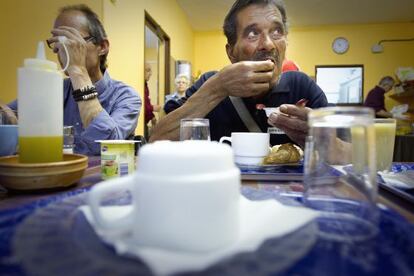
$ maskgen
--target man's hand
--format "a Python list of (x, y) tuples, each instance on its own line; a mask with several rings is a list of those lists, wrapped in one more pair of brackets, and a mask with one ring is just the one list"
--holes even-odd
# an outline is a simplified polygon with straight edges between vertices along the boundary
[(260, 95), (270, 90), (270, 82), (273, 76), (274, 64), (270, 61), (242, 61), (244, 62), (239, 62), (229, 65), (224, 68), (217, 74), (215, 90), (225, 94), (225, 96), (250, 97)]
[(378, 117), (385, 118), (393, 118), (393, 114), (389, 112), (388, 112), (385, 110), (381, 109), (380, 111), (376, 112), (376, 114)]
[(161, 105), (153, 105), (153, 112), (159, 112), (161, 109)]
[(52, 37), (47, 40), (51, 43), (54, 43), (54, 52), (57, 53), (62, 64), (62, 66), (66, 66), (67, 59), (65, 51), (63, 46), (61, 42), (59, 42), (58, 36), (62, 36), (66, 38), (64, 42), (69, 54), (70, 58), (69, 57), (70, 63), (66, 71), (69, 76), (73, 73), (79, 73), (86, 70), (87, 43), (81, 35), (78, 30), (71, 27), (66, 26), (62, 26), (52, 30), (53, 37)]
[(157, 124), (157, 120), (156, 117), (153, 117), (151, 120), (151, 126), (153, 127)]
[(6, 105), (0, 102), (0, 113), (2, 124), (10, 124), (14, 125), (18, 123), (17, 118), (14, 112)]
[[(53, 36), (47, 40), (51, 43), (54, 43), (54, 52), (58, 54), (61, 66), (66, 66), (67, 58), (63, 44), (59, 40), (59, 36), (65, 37), (64, 45), (66, 46), (69, 56), (69, 65), (65, 72), (69, 77), (71, 81), (73, 89), (75, 90), (92, 85), (92, 81), (95, 82), (98, 80), (96, 76), (90, 76), (86, 65), (87, 53), (88, 55), (87, 47), (87, 43), (78, 30), (74, 28), (66, 26), (61, 26), (50, 31)], [(87, 101), (79, 101), (78, 103), (79, 111), (82, 122), (84, 128), (87, 128), (94, 119), (103, 109), (97, 97)]]
[(271, 81), (273, 77), (274, 64), (270, 61), (245, 61), (232, 64), (224, 68), (218, 73), (209, 78), (200, 88), (197, 92), (187, 99), (186, 103), (179, 108), (162, 118), (155, 127), (150, 137), (150, 143), (159, 140), (179, 140), (180, 120), (183, 118), (203, 118), (210, 112), (228, 96), (249, 97), (261, 95), (269, 91)]
[(283, 130), (293, 141), (297, 143), (302, 147), (304, 147), (306, 138), (308, 131), (307, 117), (311, 109), (307, 107), (302, 107), (295, 105), (285, 104), (281, 105), (278, 111), (271, 114), (268, 119), (268, 123), (273, 126), (277, 127)]

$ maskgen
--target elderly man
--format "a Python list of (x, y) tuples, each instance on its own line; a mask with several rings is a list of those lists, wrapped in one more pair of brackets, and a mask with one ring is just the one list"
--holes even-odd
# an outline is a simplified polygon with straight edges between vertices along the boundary
[[(177, 140), (179, 136), (179, 126), (181, 118), (207, 117), (210, 121), (211, 140), (217, 140), (222, 136), (229, 136), (231, 132), (260, 131), (266, 132), (269, 125), (278, 127), (284, 131), (287, 135), (272, 135), (271, 144), (278, 144), (292, 140), (303, 147), (308, 129), (307, 122), (308, 107), (315, 108), (327, 106), (327, 100), (322, 90), (307, 76), (300, 72), (288, 72), (281, 74), (282, 63), (285, 55), (287, 34), (286, 13), (283, 2), (279, 0), (236, 0), (226, 17), (224, 23), (224, 32), (227, 38), (226, 52), (232, 64), (217, 72), (210, 72), (205, 74), (191, 87), (186, 92), (187, 101), (181, 101), (181, 106), (163, 118), (154, 130), (150, 140), (168, 139)], [(267, 107), (280, 107), (278, 111), (273, 113), (267, 118), (264, 111), (255, 107), (263, 105)], [(297, 102), (307, 102), (307, 107), (297, 106)], [(246, 112), (251, 119), (246, 119)]]
[[(51, 32), (52, 36), (47, 40), (48, 44), (58, 56), (61, 67), (65, 66), (67, 59), (63, 46), (57, 37), (65, 37), (65, 44), (68, 50), (70, 63), (65, 72), (69, 78), (64, 80), (64, 125), (74, 125), (75, 131), (75, 152), (86, 154), (99, 154), (100, 146), (94, 140), (121, 139), (126, 139), (133, 136), (136, 127), (141, 106), (141, 101), (136, 91), (123, 83), (112, 79), (106, 69), (106, 60), (109, 50), (109, 42), (102, 24), (95, 13), (86, 5), (64, 6), (60, 11), (55, 21)], [(17, 110), (17, 102), (15, 101), (8, 105), (12, 110)]]

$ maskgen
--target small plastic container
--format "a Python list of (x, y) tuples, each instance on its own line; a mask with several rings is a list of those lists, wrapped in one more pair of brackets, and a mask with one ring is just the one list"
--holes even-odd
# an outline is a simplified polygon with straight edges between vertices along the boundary
[(101, 175), (102, 179), (109, 179), (114, 177), (118, 177), (130, 174), (135, 171), (135, 145), (134, 145), (136, 141), (132, 140), (100, 140), (95, 142), (101, 143)]

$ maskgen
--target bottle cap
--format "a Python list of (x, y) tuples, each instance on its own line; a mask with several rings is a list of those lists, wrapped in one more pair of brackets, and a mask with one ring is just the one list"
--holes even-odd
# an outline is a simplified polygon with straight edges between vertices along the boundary
[(56, 71), (57, 69), (57, 65), (55, 62), (47, 60), (46, 58), (44, 45), (43, 41), (39, 41), (37, 49), (37, 53), (36, 58), (32, 58), (26, 59), (24, 61), (24, 67), (39, 69), (53, 70)]

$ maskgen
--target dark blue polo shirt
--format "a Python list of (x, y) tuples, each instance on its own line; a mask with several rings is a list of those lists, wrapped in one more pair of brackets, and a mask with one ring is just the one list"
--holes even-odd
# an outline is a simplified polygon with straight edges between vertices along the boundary
[(386, 111), (384, 100), (385, 100), (385, 96), (383, 95), (387, 92), (382, 88), (378, 86), (377, 86), (371, 90), (368, 94), (365, 100), (364, 105), (365, 106), (373, 108), (376, 112), (380, 112), (378, 111), (384, 110)]
[[(307, 106), (313, 108), (325, 107), (328, 103), (324, 92), (318, 87), (316, 83), (305, 74), (301, 72), (293, 71), (282, 73), (279, 83), (273, 87), (265, 97), (258, 102), (255, 98), (242, 98), (251, 115), (263, 132), (267, 132), (267, 128), (271, 126), (267, 122), (267, 117), (264, 110), (256, 110), (256, 103), (263, 103), (266, 107), (278, 107), (283, 104), (294, 104), (301, 99), (308, 99)], [(206, 117), (210, 122), (210, 129), (211, 139), (217, 141), (223, 136), (230, 136), (232, 132), (249, 132), (231, 102), (230, 98), (227, 97), (210, 112)], [(208, 72), (201, 76), (197, 82), (186, 91), (186, 96), (178, 101), (170, 101), (163, 107), (167, 114), (184, 104), (185, 100), (197, 91), (207, 79), (214, 75), (217, 72)], [(274, 145), (292, 141), (285, 135), (271, 135), (271, 144)]]

